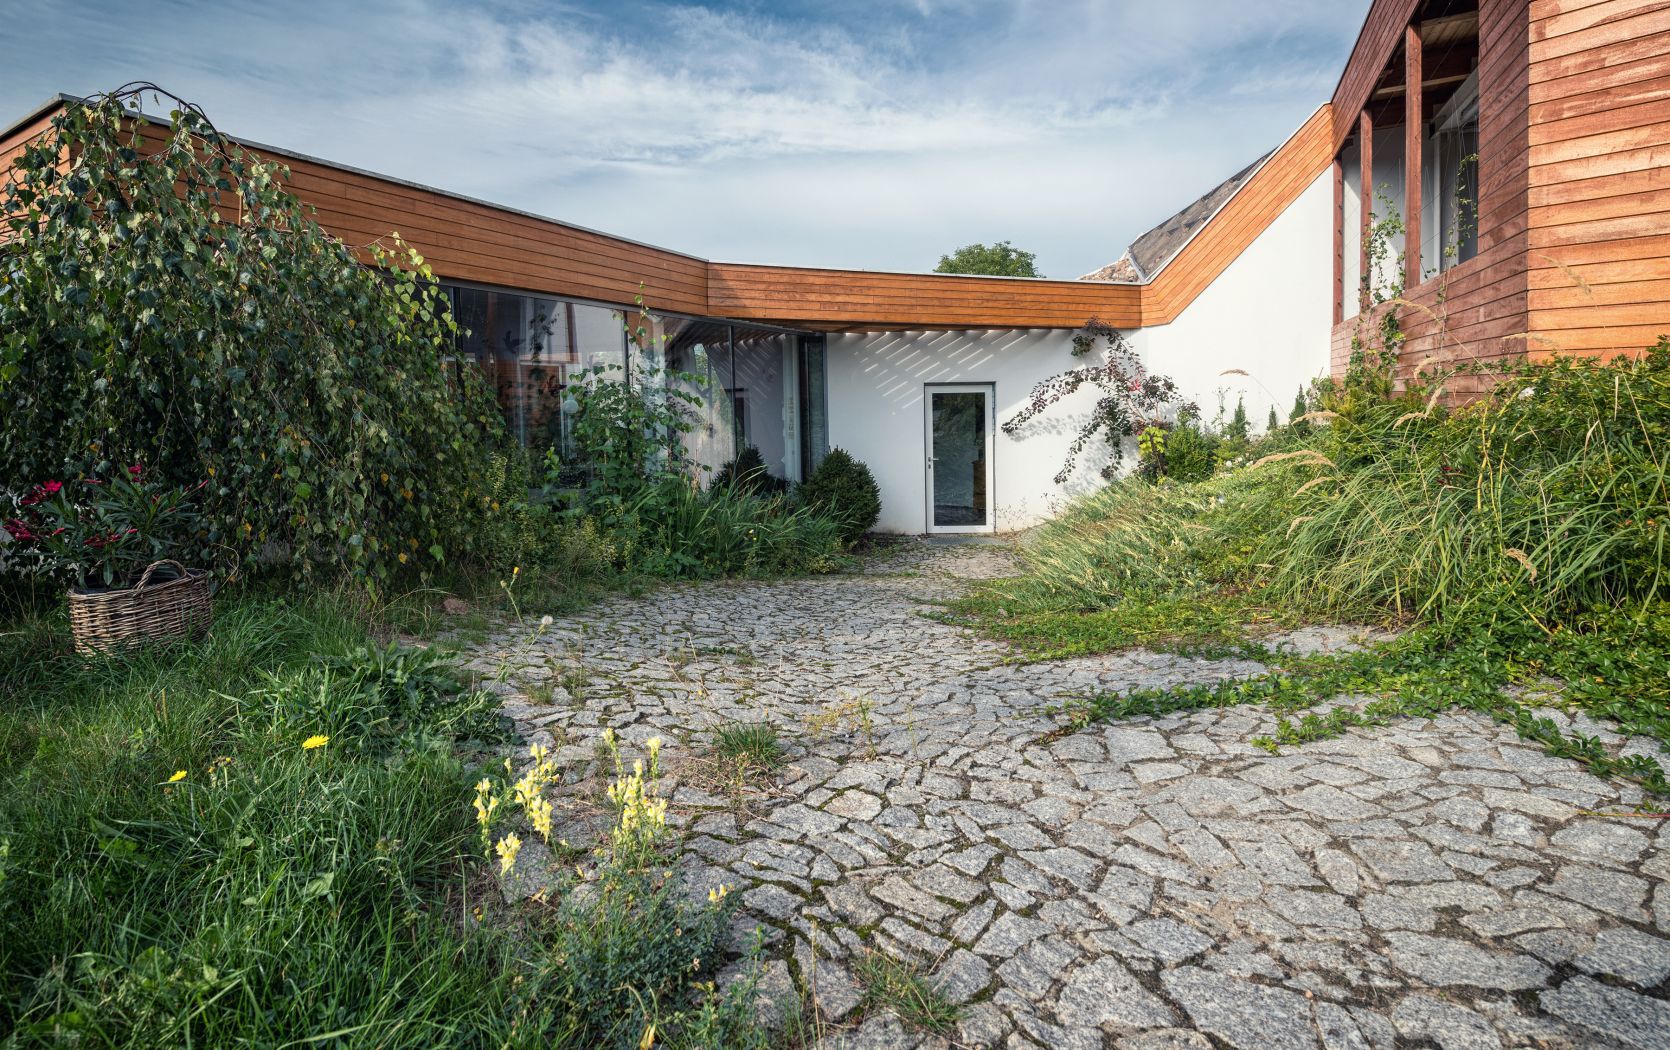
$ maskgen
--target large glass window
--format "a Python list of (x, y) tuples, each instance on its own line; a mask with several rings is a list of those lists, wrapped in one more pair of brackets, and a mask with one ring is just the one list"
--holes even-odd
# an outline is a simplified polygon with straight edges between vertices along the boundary
[(777, 479), (792, 480), (799, 476), (798, 415), (795, 409), (795, 397), (798, 392), (793, 373), (797, 366), (792, 335), (786, 332), (737, 326), (734, 330), (735, 375), (732, 396), (737, 422), (738, 448), (756, 447), (768, 472)]
[(571, 387), (584, 373), (633, 385), (645, 397), (666, 397), (675, 389), (692, 399), (694, 429), (680, 437), (669, 435), (669, 452), (680, 453), (705, 482), (749, 446), (757, 448), (770, 474), (785, 481), (799, 481), (819, 463), (826, 448), (823, 337), (706, 319), (640, 314), (566, 300), (451, 284), (447, 289), (457, 324), (456, 359), (480, 366), (518, 443), (537, 453), (554, 448), (565, 464), (564, 476), (580, 484), (586, 465), (576, 462), (571, 414), (577, 407)]
[(1426, 206), (1423, 214), (1422, 245), (1423, 270), (1429, 273), (1443, 271), (1478, 255), (1478, 201), (1479, 93), (1478, 76), (1476, 70), (1434, 117), (1430, 141), (1424, 153), (1422, 180)]
[(800, 481), (809, 476), (822, 461), (828, 450), (826, 371), (826, 336), (809, 334), (799, 336), (799, 366), (798, 370), (800, 427)]
[(681, 436), (684, 454), (706, 480), (736, 456), (738, 435), (735, 414), (733, 364), (729, 324), (681, 318), (662, 320), (662, 354), (666, 365), (668, 387), (694, 399), (692, 429)]

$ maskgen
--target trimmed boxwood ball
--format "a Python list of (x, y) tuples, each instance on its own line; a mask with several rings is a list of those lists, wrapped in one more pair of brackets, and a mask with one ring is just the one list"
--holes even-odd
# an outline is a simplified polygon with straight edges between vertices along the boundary
[(837, 448), (830, 451), (821, 463), (798, 489), (802, 503), (838, 519), (842, 523), (845, 538), (849, 543), (855, 541), (875, 525), (879, 518), (881, 507), (879, 489), (870, 470), (844, 450)]

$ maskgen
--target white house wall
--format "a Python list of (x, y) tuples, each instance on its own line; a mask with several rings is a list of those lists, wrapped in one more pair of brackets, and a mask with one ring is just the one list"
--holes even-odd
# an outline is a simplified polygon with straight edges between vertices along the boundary
[(1064, 487), (1053, 483), (1077, 428), (1097, 398), (1088, 388), (1035, 420), (1014, 437), (1003, 432), (1000, 425), (1022, 408), (1037, 383), (1071, 368), (1101, 361), (1102, 357), (1076, 359), (1070, 354), (1072, 332), (1057, 330), (1000, 330), (831, 335), (827, 354), (829, 441), (868, 465), (881, 488), (882, 508), (879, 531), (918, 534), (926, 530), (926, 454), (924, 386), (931, 383), (988, 383), (994, 385), (997, 429), (995, 441), (995, 523), (1003, 533), (1034, 525), (1053, 516), (1071, 495), (1090, 491), (1102, 483), (1096, 472), (1105, 459), (1094, 446)]
[[(1126, 334), (1151, 371), (1171, 376), (1211, 420), (1222, 396), (1226, 414), (1242, 396), (1255, 431), (1262, 429), (1273, 404), (1284, 421), (1297, 391), (1328, 371), (1332, 307), (1332, 171), (1324, 173), (1172, 323)], [(924, 385), (938, 383), (988, 383), (994, 386), (997, 423), (1002, 424), (1027, 404), (1035, 385), (1072, 368), (1105, 361), (1101, 355), (1078, 360), (1070, 354), (1073, 332), (1061, 330), (992, 330), (831, 335), (827, 363), (830, 444), (845, 449), (870, 467), (880, 487), (883, 506), (880, 531), (921, 534), (926, 528), (926, 457)], [(1104, 484), (1097, 471), (1108, 459), (1102, 440), (1091, 442), (1065, 486), (1053, 480), (1098, 394), (1087, 387), (1011, 435), (998, 430), (995, 445), (995, 522), (1001, 533), (1029, 527), (1056, 515), (1067, 501)]]
[[(1209, 423), (1222, 405), (1226, 419), (1242, 397), (1254, 431), (1262, 431), (1272, 405), (1284, 422), (1299, 390), (1328, 373), (1332, 319), (1333, 182), (1331, 170), (1323, 173), (1171, 323), (1127, 333), (1150, 371), (1176, 379), (1186, 397), (1197, 402)], [(1243, 370), (1247, 376), (1223, 374)]]

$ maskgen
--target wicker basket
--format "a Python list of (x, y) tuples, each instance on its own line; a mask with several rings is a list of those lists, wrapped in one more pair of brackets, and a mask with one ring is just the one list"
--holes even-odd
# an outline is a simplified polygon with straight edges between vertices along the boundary
[[(68, 596), (69, 614), (76, 651), (85, 654), (118, 652), (148, 642), (202, 636), (211, 623), (210, 573), (203, 570), (189, 570), (169, 559), (148, 565), (133, 588), (82, 592), (72, 590)], [(151, 580), (158, 570), (172, 570), (175, 575), (158, 583)]]

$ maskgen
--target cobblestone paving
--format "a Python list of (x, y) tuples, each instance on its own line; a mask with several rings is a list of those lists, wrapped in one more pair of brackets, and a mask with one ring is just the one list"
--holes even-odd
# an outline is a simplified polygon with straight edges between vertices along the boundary
[[(509, 711), (529, 734), (551, 732), (578, 779), (604, 726), (630, 742), (666, 738), (674, 819), (684, 828), (693, 893), (727, 882), (767, 941), (765, 995), (814, 999), (830, 1046), (1183, 1047), (1284, 1048), (1570, 1046), (1670, 1048), (1670, 822), (1628, 815), (1640, 794), (1527, 745), (1511, 730), (1469, 713), (1397, 724), (1270, 755), (1247, 743), (1275, 720), (1253, 706), (1128, 721), (1062, 736), (1044, 706), (1096, 691), (1224, 680), (1261, 671), (1253, 661), (1199, 659), (1144, 651), (1036, 665), (1005, 664), (1006, 648), (921, 617), (922, 603), (953, 595), (969, 580), (1013, 571), (1004, 547), (911, 544), (857, 574), (801, 581), (668, 587), (640, 599), (616, 599), (554, 626), (529, 650), (522, 632), (503, 632), (475, 654), (483, 670), (514, 663)], [(852, 959), (867, 949), (915, 960), (963, 1012), (950, 1038), (915, 1033), (886, 1011), (862, 1011)], [(791, 763), (740, 803), (676, 769), (705, 748), (716, 725), (768, 719), (791, 745)], [(1287, 640), (1309, 650), (1347, 645), (1349, 631), (1309, 629)], [(1642, 746), (1582, 723), (1613, 746)]]

